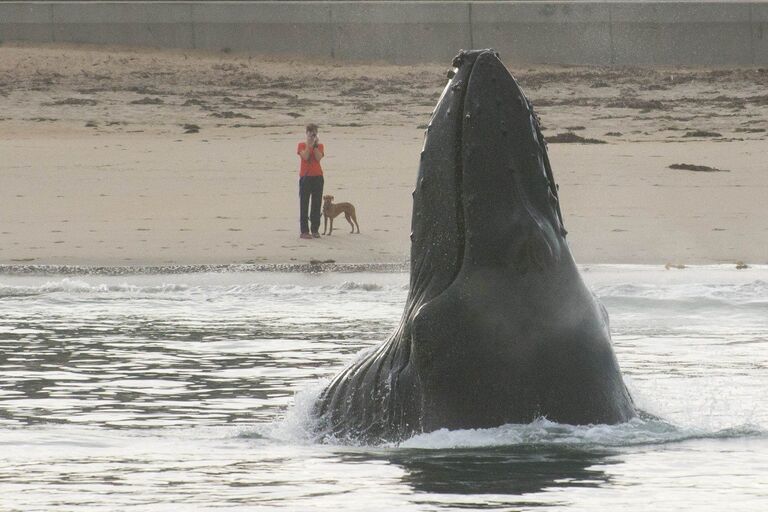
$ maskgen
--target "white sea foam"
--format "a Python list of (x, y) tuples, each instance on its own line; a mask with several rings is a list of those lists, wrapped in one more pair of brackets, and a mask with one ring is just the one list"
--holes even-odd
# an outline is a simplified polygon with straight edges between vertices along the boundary
[[(678, 426), (662, 419), (647, 417), (636, 417), (628, 422), (615, 425), (572, 425), (556, 423), (542, 417), (528, 424), (507, 424), (495, 428), (454, 430), (442, 429), (427, 433), (418, 434), (400, 443), (383, 443), (384, 447), (424, 449), (449, 449), (524, 446), (563, 446), (587, 448), (620, 447), (678, 442), (696, 439), (716, 439), (750, 437), (768, 437), (768, 431), (756, 425), (746, 423), (715, 430), (692, 426)], [(300, 444), (321, 443), (335, 445), (359, 445), (359, 441), (319, 435), (317, 431), (318, 420), (313, 414), (314, 405), (324, 385), (319, 384), (298, 394), (295, 402), (282, 420), (256, 428), (258, 435), (277, 443)]]
[(659, 419), (634, 418), (628, 422), (616, 425), (571, 425), (555, 423), (543, 418), (528, 424), (510, 424), (488, 429), (450, 430), (442, 429), (429, 433), (417, 435), (398, 445), (404, 448), (437, 449), (469, 448), (524, 445), (528, 446), (545, 445), (584, 447), (617, 447), (666, 443), (705, 438), (722, 438), (756, 436), (767, 436), (766, 432), (755, 426), (747, 424), (736, 427), (714, 431), (688, 427), (681, 428)]
[(161, 284), (149, 286), (140, 286), (127, 283), (119, 283), (115, 284), (101, 283), (94, 284), (71, 278), (64, 278), (60, 280), (49, 281), (37, 286), (17, 286), (0, 284), (0, 297), (16, 297), (60, 293), (77, 295), (88, 294), (120, 293), (127, 294), (159, 294), (185, 292), (189, 291), (190, 287), (183, 284)]
[[(748, 437), (768, 437), (768, 430), (750, 422), (751, 418), (733, 419), (728, 427), (713, 427), (713, 422), (703, 415), (697, 422), (695, 418), (689, 418), (685, 425), (677, 425), (658, 417), (642, 413), (638, 417), (621, 424), (572, 425), (556, 423), (543, 417), (527, 424), (507, 424), (495, 428), (454, 430), (442, 429), (427, 433), (418, 434), (400, 443), (383, 443), (384, 447), (427, 449), (448, 449), (521, 446), (565, 446), (586, 448), (619, 447), (678, 442), (696, 439), (718, 439)], [(314, 414), (314, 407), (321, 393), (330, 381), (326, 379), (310, 386), (297, 393), (294, 402), (281, 420), (257, 427), (254, 432), (259, 436), (277, 443), (300, 444), (361, 445), (356, 439), (340, 439), (318, 431), (319, 420)]]
[(629, 284), (625, 283), (614, 285), (595, 286), (594, 290), (596, 294), (604, 300), (617, 299), (647, 299), (659, 301), (691, 301), (700, 302), (709, 301), (740, 304), (758, 303), (768, 303), (768, 282), (760, 279), (744, 283), (701, 284), (695, 283), (675, 284), (669, 285)]
[[(258, 275), (248, 275), (249, 279), (244, 283), (229, 284), (230, 276), (218, 274), (208, 275), (198, 275), (140, 276), (116, 277), (107, 276), (65, 277), (58, 279), (24, 278), (0, 278), (0, 297), (18, 297), (53, 294), (70, 294), (74, 295), (93, 294), (124, 294), (128, 295), (147, 294), (206, 294), (224, 297), (229, 296), (248, 296), (268, 294), (283, 296), (313, 294), (320, 293), (337, 295), (351, 293), (379, 292), (400, 294), (408, 288), (402, 283), (403, 279), (393, 280), (391, 276), (385, 276), (384, 282), (326, 279), (318, 282), (309, 278), (301, 279), (294, 278), (293, 282), (274, 282), (274, 276)], [(15, 280), (25, 284), (14, 284)]]

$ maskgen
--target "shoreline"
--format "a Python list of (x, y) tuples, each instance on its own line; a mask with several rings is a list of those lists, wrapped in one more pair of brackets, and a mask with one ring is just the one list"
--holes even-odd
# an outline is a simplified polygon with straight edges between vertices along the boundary
[[(231, 264), (209, 265), (125, 266), (52, 265), (0, 265), (0, 277), (5, 276), (17, 277), (22, 276), (106, 276), (114, 277), (127, 276), (172, 275), (198, 274), (260, 273), (312, 274), (333, 273), (339, 274), (354, 273), (410, 273), (410, 263), (371, 263), (349, 264), (325, 263), (304, 263), (302, 264)], [(685, 271), (687, 269), (700, 269), (768, 270), (768, 264), (753, 264), (738, 262), (732, 263), (678, 265), (668, 264), (606, 263), (577, 263), (577, 268), (584, 273), (596, 268), (619, 268), (649, 270)]]
[(145, 275), (166, 275), (212, 273), (356, 273), (360, 272), (377, 273), (395, 273), (410, 272), (409, 264), (385, 263), (368, 263), (352, 264), (317, 262), (310, 263), (282, 264), (226, 264), (123, 266), (79, 265), (0, 265), (0, 276), (18, 276), (29, 275), (34, 276), (57, 275), (65, 276), (88, 275), (120, 276)]

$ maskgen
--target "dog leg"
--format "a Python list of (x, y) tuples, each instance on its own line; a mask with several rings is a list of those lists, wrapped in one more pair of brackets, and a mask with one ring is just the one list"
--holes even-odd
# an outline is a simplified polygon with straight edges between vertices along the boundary
[(327, 215), (323, 215), (324, 219), (324, 226), (323, 235), (325, 235), (327, 230), (328, 223), (328, 219)]
[[(358, 221), (357, 223), (356, 213), (354, 209), (353, 208), (351, 212), (351, 217), (357, 227), (357, 231), (358, 235), (360, 233), (359, 226)], [(353, 234), (354, 232), (354, 225), (353, 227)]]
[(352, 222), (351, 218), (350, 213), (346, 212), (344, 212), (345, 218), (350, 225), (352, 229), (351, 233), (353, 233), (355, 232), (355, 228), (353, 223)]

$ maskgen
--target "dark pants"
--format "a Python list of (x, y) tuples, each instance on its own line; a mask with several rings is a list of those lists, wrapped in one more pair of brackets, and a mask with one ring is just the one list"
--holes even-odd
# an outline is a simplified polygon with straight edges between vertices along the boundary
[(311, 224), (311, 232), (317, 233), (320, 225), (321, 209), (324, 181), (323, 176), (305, 176), (300, 178), (299, 183), (300, 211), (300, 227), (302, 234), (310, 231), (308, 224), (308, 211)]

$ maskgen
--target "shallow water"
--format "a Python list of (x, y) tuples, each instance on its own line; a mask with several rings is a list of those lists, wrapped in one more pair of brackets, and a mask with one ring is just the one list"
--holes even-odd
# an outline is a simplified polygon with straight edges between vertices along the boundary
[(282, 508), (288, 510), (562, 510), (768, 510), (768, 266), (745, 269), (706, 267), (669, 271), (637, 266), (589, 266), (582, 273), (610, 311), (616, 353), (636, 402), (661, 419), (638, 419), (620, 426), (567, 426), (539, 420), (531, 424), (467, 431), (439, 431), (415, 437), (399, 445), (361, 446), (316, 443), (310, 434), (309, 409), (321, 386), (361, 350), (382, 341), (398, 323), (407, 291), (406, 274), (320, 274), (227, 273), (108, 277), (0, 277), (0, 510), (222, 510)]

